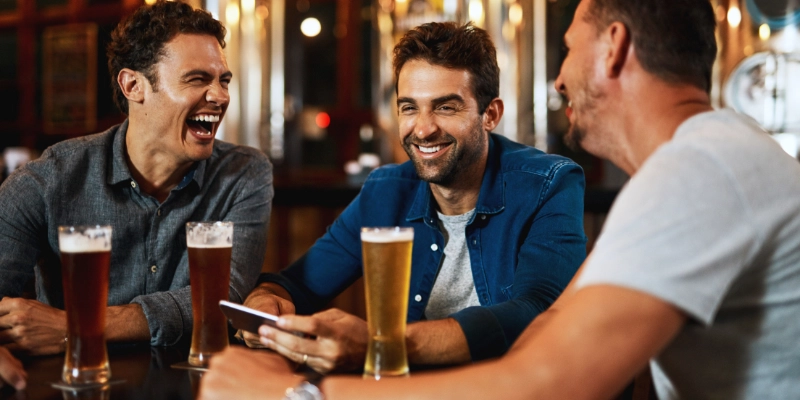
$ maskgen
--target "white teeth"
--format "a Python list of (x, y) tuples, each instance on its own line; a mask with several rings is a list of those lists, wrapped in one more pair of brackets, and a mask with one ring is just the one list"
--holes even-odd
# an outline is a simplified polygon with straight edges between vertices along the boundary
[(201, 121), (214, 123), (219, 122), (219, 115), (204, 115), (200, 114), (202, 115), (197, 115), (189, 118), (190, 120), (197, 121)]
[(437, 145), (439, 146), (429, 147), (418, 146), (421, 152), (426, 153), (434, 153), (440, 150), (442, 147), (441, 145)]

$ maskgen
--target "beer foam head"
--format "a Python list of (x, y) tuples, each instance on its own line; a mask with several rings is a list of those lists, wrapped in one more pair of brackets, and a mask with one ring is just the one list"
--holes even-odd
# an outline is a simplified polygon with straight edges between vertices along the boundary
[(97, 226), (93, 227), (59, 227), (59, 245), (60, 251), (70, 253), (77, 253), (107, 251), (111, 250), (111, 233), (112, 231), (110, 226)]
[(376, 243), (381, 243), (404, 242), (413, 241), (414, 235), (413, 228), (399, 228), (394, 227), (390, 228), (362, 228), (361, 235), (361, 240), (365, 242)]
[(187, 247), (198, 248), (221, 248), (232, 247), (233, 227), (233, 222), (191, 222), (186, 225), (187, 239)]

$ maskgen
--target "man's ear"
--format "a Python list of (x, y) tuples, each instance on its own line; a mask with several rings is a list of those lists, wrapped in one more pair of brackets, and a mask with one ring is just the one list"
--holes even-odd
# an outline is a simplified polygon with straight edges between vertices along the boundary
[(605, 68), (606, 76), (612, 78), (618, 76), (628, 59), (631, 48), (630, 33), (627, 27), (622, 23), (617, 21), (610, 24), (605, 32), (608, 49), (606, 57)]
[(489, 104), (484, 113), (482, 117), (482, 126), (485, 131), (490, 132), (497, 127), (502, 116), (504, 111), (504, 106), (503, 101), (499, 98), (494, 98)]
[(139, 73), (128, 68), (124, 68), (119, 73), (117, 77), (117, 82), (124, 96), (130, 101), (140, 103), (144, 101), (144, 87), (146, 78)]

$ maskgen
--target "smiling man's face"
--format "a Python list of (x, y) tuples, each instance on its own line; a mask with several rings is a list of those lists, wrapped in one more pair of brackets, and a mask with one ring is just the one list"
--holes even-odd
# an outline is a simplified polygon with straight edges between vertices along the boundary
[(566, 114), (570, 122), (570, 127), (565, 136), (565, 141), (571, 148), (576, 149), (581, 146), (589, 152), (593, 151), (593, 132), (597, 131), (602, 121), (600, 108), (607, 96), (597, 84), (595, 78), (599, 74), (596, 70), (598, 55), (598, 34), (595, 26), (586, 21), (586, 13), (589, 6), (590, 0), (584, 0), (579, 5), (572, 22), (564, 38), (564, 43), (567, 50), (567, 55), (562, 64), (559, 75), (555, 82), (555, 88), (568, 99)]
[(179, 162), (193, 162), (207, 159), (211, 154), (216, 133), (230, 101), (228, 87), (232, 74), (228, 68), (222, 48), (213, 36), (198, 34), (179, 34), (164, 45), (164, 54), (155, 66), (158, 81), (155, 87), (149, 87), (143, 104), (149, 120), (148, 125), (154, 128), (160, 149), (174, 157)]
[(488, 133), (484, 131), (482, 124), (483, 110), (478, 110), (477, 101), (471, 89), (469, 72), (465, 70), (456, 70), (430, 64), (422, 60), (411, 60), (404, 64), (398, 77), (398, 107), (400, 140), (403, 146), (416, 168), (418, 175), (424, 180), (431, 183), (446, 186), (452, 183), (461, 174), (475, 170), (476, 165), (487, 152), (488, 140)]

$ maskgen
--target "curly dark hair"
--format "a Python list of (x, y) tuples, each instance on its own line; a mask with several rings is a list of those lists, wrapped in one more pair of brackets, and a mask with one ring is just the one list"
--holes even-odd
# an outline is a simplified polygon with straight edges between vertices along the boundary
[(715, 33), (716, 22), (712, 5), (709, 0), (593, 0), (590, 4), (584, 19), (595, 26), (599, 33), (615, 21), (622, 22), (628, 29), (639, 60), (645, 70), (668, 82), (690, 84), (709, 92), (711, 85), (712, 68), (717, 52)]
[(177, 1), (158, 0), (155, 4), (141, 7), (121, 22), (114, 30), (106, 50), (109, 71), (111, 76), (114, 100), (119, 109), (128, 115), (128, 103), (117, 82), (118, 73), (125, 67), (140, 72), (148, 79), (154, 90), (157, 90), (158, 77), (154, 67), (164, 55), (164, 45), (179, 34), (207, 34), (216, 38), (221, 47), (225, 47), (226, 28), (206, 11), (193, 9), (190, 5)]
[(499, 96), (499, 68), (497, 63), (496, 50), (487, 32), (475, 26), (470, 22), (464, 25), (459, 25), (453, 22), (433, 22), (421, 25), (407, 32), (395, 46), (393, 63), (396, 92), (398, 78), (403, 65), (407, 62), (413, 60), (423, 60), (431, 64), (451, 69), (465, 70), (469, 71), (472, 92), (476, 99), (481, 113), (485, 112), (491, 101)]

